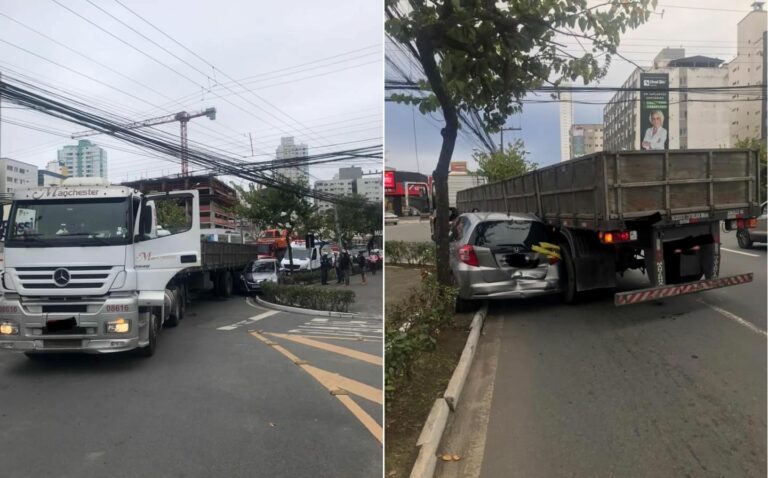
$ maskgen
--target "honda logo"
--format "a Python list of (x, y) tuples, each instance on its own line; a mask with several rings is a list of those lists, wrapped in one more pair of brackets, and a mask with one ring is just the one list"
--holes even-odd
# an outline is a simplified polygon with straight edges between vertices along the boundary
[(54, 271), (53, 276), (53, 280), (57, 287), (63, 287), (67, 285), (70, 281), (70, 274), (68, 270), (63, 268), (59, 268)]

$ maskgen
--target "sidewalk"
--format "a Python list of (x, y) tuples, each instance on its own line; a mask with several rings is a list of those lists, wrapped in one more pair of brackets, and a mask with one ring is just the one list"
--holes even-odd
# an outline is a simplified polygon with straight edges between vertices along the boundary
[(355, 302), (350, 306), (349, 311), (366, 315), (382, 316), (383, 274), (383, 270), (377, 270), (376, 275), (372, 275), (369, 270), (366, 273), (367, 284), (363, 285), (359, 274), (350, 276), (350, 286), (336, 283), (335, 273), (331, 272), (329, 279), (328, 287), (350, 290), (355, 293)]

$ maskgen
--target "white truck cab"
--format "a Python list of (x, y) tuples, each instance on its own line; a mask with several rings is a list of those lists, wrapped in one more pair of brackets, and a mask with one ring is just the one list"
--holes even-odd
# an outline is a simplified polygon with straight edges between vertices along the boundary
[(321, 247), (317, 245), (307, 250), (305, 241), (291, 241), (291, 249), (293, 260), (293, 267), (291, 268), (288, 252), (286, 252), (281, 262), (281, 270), (303, 271), (315, 270), (320, 269)]
[(193, 190), (147, 195), (125, 186), (115, 186), (100, 178), (70, 178), (61, 185), (23, 190), (14, 193), (5, 233), (4, 266), (0, 282), (0, 348), (32, 354), (50, 352), (116, 352), (139, 348), (143, 355), (153, 355), (162, 323), (173, 325), (178, 322), (185, 298), (185, 286), (177, 277), (184, 269), (201, 265), (201, 253), (198, 192)]

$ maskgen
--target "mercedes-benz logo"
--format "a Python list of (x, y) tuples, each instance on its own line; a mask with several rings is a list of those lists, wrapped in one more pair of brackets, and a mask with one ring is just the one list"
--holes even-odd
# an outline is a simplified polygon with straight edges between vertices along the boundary
[(63, 268), (59, 268), (54, 271), (53, 276), (53, 280), (56, 286), (63, 287), (67, 285), (70, 281), (70, 274), (68, 270)]

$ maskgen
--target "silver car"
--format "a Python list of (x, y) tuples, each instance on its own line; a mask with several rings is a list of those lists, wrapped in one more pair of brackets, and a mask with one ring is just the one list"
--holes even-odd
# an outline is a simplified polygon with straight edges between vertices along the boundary
[(278, 262), (274, 259), (259, 259), (249, 263), (241, 273), (241, 279), (246, 292), (256, 292), (261, 291), (264, 282), (269, 282), (278, 283)]
[(542, 242), (545, 246), (550, 242), (547, 228), (537, 217), (527, 214), (481, 213), (476, 212), (461, 214), (452, 224), (450, 232), (450, 266), (459, 290), (456, 306), (457, 311), (469, 311), (477, 300), (523, 298), (560, 292), (557, 254), (547, 254), (533, 250), (534, 246), (540, 251)]
[(745, 249), (751, 248), (755, 242), (767, 243), (767, 235), (768, 225), (766, 208), (768, 204), (768, 202), (764, 202), (761, 207), (761, 212), (757, 219), (757, 224), (755, 228), (741, 228), (737, 230), (737, 239), (739, 247)]

